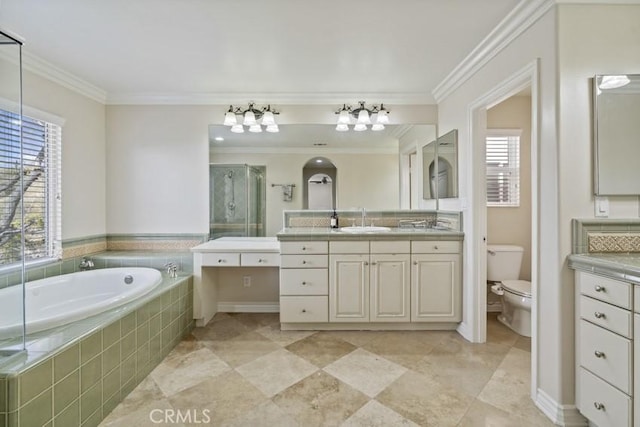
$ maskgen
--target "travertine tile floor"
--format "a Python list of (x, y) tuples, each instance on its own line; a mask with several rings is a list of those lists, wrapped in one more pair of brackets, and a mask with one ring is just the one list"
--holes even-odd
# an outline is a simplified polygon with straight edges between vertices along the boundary
[(279, 331), (278, 314), (220, 314), (205, 328), (197, 328), (102, 422), (101, 426), (123, 426), (194, 425), (267, 427), (276, 426), (493, 426), (548, 426), (553, 425), (534, 405), (530, 398), (530, 340), (519, 336), (502, 325), (490, 314), (488, 320), (488, 339), (486, 344), (471, 344), (451, 331), (407, 332), (368, 332), (364, 331), (322, 332)]

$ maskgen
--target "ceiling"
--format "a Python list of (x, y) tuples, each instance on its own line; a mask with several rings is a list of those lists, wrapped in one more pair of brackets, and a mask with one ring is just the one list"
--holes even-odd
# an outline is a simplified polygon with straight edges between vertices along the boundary
[(127, 103), (131, 100), (158, 99), (160, 95), (194, 99), (206, 95), (225, 104), (240, 99), (276, 104), (287, 99), (303, 104), (330, 98), (358, 101), (415, 104), (435, 103), (431, 92), (464, 57), (515, 7), (519, 0), (324, 0), (315, 2), (295, 0), (91, 0), (0, 0), (0, 28), (25, 39), (25, 55), (33, 55), (105, 91), (107, 103)]

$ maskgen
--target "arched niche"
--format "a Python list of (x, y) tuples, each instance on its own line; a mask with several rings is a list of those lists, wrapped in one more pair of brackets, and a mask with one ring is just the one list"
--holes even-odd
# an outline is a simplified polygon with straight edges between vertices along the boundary
[(313, 157), (306, 162), (302, 170), (303, 176), (303, 209), (307, 209), (328, 210), (337, 208), (336, 207), (337, 169), (331, 160), (324, 157)]

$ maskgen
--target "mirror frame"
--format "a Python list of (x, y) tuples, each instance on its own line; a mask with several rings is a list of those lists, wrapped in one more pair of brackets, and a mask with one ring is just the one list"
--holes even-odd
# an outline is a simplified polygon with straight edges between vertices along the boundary
[[(423, 200), (436, 200), (436, 202), (441, 199), (452, 198), (457, 198), (459, 193), (458, 182), (458, 129), (454, 129), (439, 137), (422, 147), (422, 166), (423, 174), (422, 178), (423, 192)], [(447, 162), (450, 166), (451, 173), (450, 178), (452, 182), (451, 187), (451, 193), (444, 197), (440, 197), (438, 185), (433, 188), (433, 195), (431, 190), (430, 169), (432, 164), (435, 166), (434, 175), (439, 177), (440, 171), (440, 164), (441, 160)], [(441, 153), (440, 146), (450, 139), (452, 139), (454, 150), (452, 158), (444, 158)]]
[[(640, 74), (620, 74), (616, 75), (598, 74), (592, 79), (593, 101), (593, 193), (598, 196), (629, 196), (640, 195), (640, 170), (635, 162), (640, 154), (640, 147), (636, 153), (629, 150), (633, 147), (628, 141), (637, 141), (640, 130), (640, 121), (635, 120), (631, 117), (625, 120), (624, 114), (640, 110)], [(629, 83), (616, 87), (602, 88), (602, 80), (609, 78), (621, 78), (628, 77)], [(629, 98), (629, 95), (637, 95), (637, 100)], [(612, 162), (616, 167), (611, 167)]]

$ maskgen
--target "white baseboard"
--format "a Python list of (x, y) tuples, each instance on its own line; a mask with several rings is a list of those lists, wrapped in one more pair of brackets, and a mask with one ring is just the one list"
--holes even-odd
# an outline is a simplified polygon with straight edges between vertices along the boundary
[(473, 342), (473, 336), (472, 332), (467, 323), (463, 322), (461, 322), (456, 329), (457, 332), (468, 341)]
[(581, 415), (575, 405), (560, 405), (546, 393), (538, 388), (535, 404), (554, 424), (569, 427), (588, 426), (588, 422), (585, 417)]
[(219, 302), (217, 306), (217, 312), (232, 312), (237, 313), (241, 312), (252, 313), (279, 313), (279, 302)]

